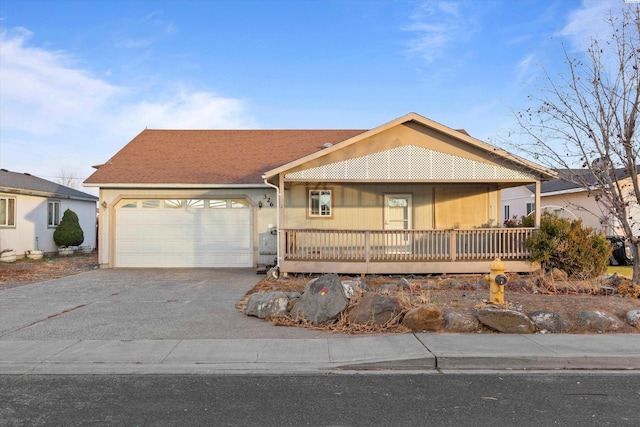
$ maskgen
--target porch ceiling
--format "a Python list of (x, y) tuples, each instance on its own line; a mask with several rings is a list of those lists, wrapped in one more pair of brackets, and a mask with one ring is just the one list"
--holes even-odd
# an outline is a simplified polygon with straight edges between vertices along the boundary
[(507, 168), (499, 165), (472, 160), (414, 145), (406, 145), (387, 150), (337, 162), (285, 174), (285, 179), (290, 180), (430, 180), (457, 181), (504, 181), (513, 180), (530, 182), (537, 180), (533, 174), (514, 169)]

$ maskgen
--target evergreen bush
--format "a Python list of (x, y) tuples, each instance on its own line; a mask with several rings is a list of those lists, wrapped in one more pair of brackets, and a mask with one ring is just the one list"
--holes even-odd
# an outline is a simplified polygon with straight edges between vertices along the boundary
[(572, 277), (585, 279), (599, 276), (605, 272), (611, 255), (611, 249), (609, 243), (605, 237), (596, 233), (589, 227), (584, 227), (581, 219), (573, 220), (558, 217), (557, 215), (546, 212), (541, 217), (540, 229), (525, 241), (525, 246), (531, 251), (530, 260), (534, 262), (539, 262), (546, 271), (554, 268), (558, 268), (564, 271)]
[(77, 214), (69, 209), (67, 209), (64, 213), (62, 218), (53, 235), (54, 241), (58, 247), (77, 246), (81, 245), (84, 240), (84, 236), (82, 228), (80, 226)]

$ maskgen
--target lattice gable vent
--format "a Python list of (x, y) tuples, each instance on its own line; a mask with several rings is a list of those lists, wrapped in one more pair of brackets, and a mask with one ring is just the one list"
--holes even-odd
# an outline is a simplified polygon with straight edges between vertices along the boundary
[(321, 166), (294, 172), (284, 175), (289, 179), (342, 180), (491, 180), (516, 179), (534, 179), (533, 175), (521, 171), (475, 161), (413, 145), (407, 145), (388, 150)]

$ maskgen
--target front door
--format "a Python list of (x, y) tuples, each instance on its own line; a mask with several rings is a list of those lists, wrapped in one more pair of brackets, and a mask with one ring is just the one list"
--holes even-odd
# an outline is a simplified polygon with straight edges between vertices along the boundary
[[(384, 196), (384, 230), (410, 230), (412, 227), (412, 198), (411, 194), (388, 194)], [(411, 242), (409, 233), (389, 233), (386, 237), (386, 253), (406, 253), (410, 252), (411, 246)]]

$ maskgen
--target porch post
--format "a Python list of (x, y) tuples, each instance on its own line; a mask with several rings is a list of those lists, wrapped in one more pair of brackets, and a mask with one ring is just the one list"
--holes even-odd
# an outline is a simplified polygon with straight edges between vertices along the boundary
[(539, 228), (540, 227), (541, 219), (541, 203), (540, 199), (541, 189), (541, 183), (539, 180), (535, 182), (535, 228)]
[(278, 265), (280, 266), (286, 252), (286, 239), (284, 239), (280, 229), (286, 228), (284, 210), (284, 200), (285, 202), (284, 193), (285, 189), (284, 180), (284, 174), (280, 174), (278, 182), (279, 189), (277, 197), (277, 204), (278, 226), (278, 237), (279, 235), (278, 244), (279, 248), (278, 253)]

